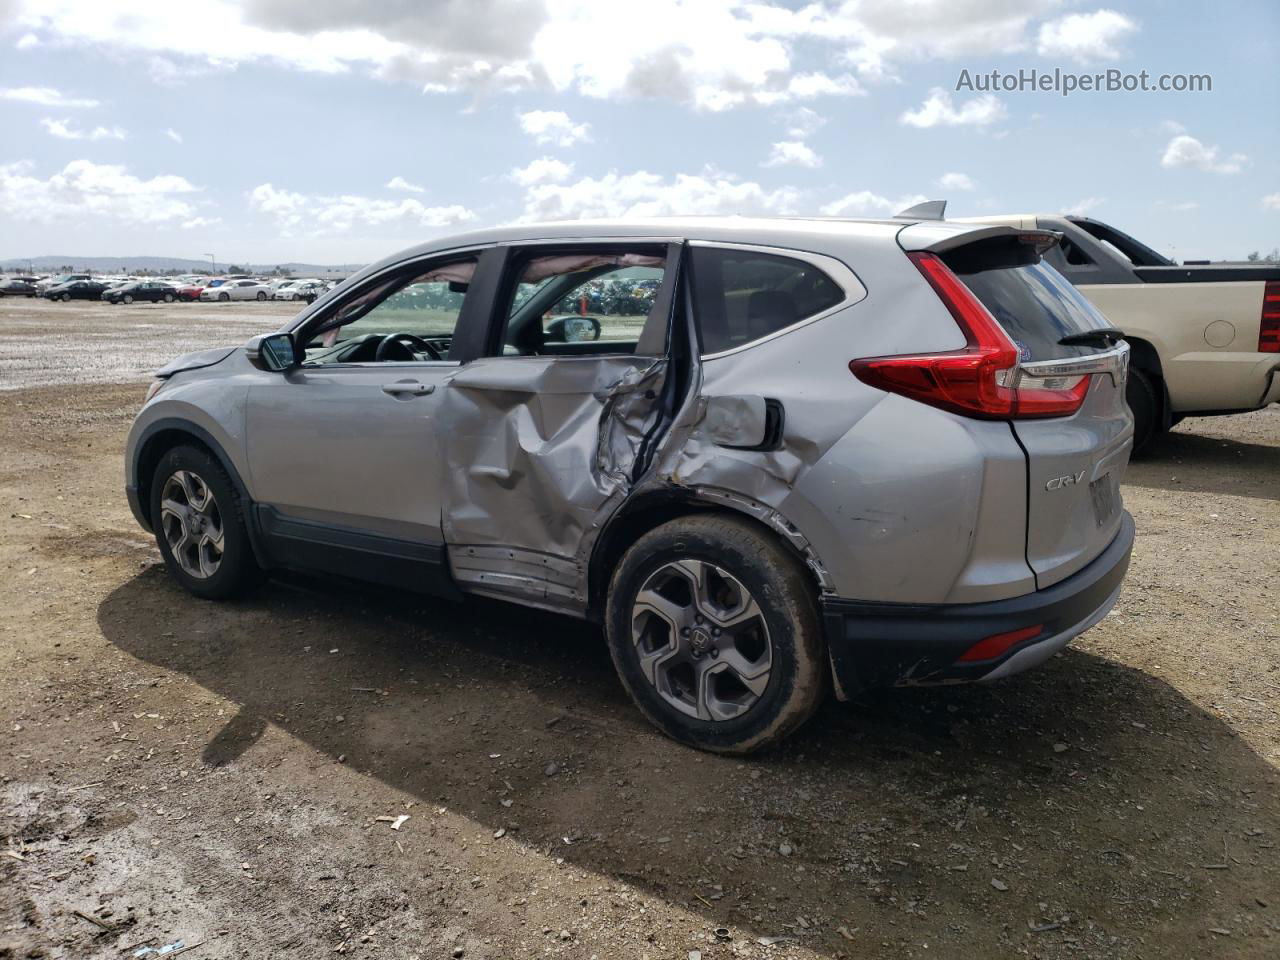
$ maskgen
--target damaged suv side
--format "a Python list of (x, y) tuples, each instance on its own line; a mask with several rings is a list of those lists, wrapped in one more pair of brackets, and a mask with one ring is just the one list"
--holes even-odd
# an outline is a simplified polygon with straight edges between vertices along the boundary
[(1128, 352), (1097, 313), (1039, 257), (1051, 233), (934, 222), (704, 219), (529, 225), (475, 233), (404, 252), (368, 268), (306, 309), (284, 329), (237, 349), (197, 353), (162, 370), (129, 436), (126, 489), (137, 520), (154, 533), (171, 575), (198, 597), (230, 598), (273, 569), (324, 571), (446, 596), (489, 596), (602, 622), (620, 678), (644, 714), (669, 736), (704, 749), (743, 753), (782, 739), (813, 713), (832, 681), (842, 699), (872, 686), (963, 682), (1005, 676), (1039, 663), (1106, 614), (1121, 588), (1134, 533), (1118, 492), (1133, 433), (1123, 394)]

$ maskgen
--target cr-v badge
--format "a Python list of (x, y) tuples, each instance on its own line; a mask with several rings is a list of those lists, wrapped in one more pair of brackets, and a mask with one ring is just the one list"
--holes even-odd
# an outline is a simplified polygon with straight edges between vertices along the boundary
[(1083, 470), (1078, 473), (1052, 479), (1045, 484), (1045, 489), (1050, 491), (1060, 489), (1067, 486), (1079, 484), (1082, 480), (1085, 472)]

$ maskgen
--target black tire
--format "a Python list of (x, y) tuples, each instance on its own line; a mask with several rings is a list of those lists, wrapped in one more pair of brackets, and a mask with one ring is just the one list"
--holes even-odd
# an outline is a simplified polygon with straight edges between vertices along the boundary
[(226, 302), (230, 300), (229, 294), (224, 293), (220, 293), (218, 297), (219, 301)]
[(1139, 369), (1131, 368), (1129, 372), (1126, 387), (1126, 399), (1134, 418), (1134, 454), (1142, 454), (1149, 450), (1151, 444), (1163, 431), (1163, 413), (1161, 399), (1156, 387), (1149, 375)]
[(62, 302), (71, 302), (72, 296), (68, 293), (64, 292), (61, 296)]
[[(149, 509), (156, 540), (169, 573), (188, 592), (205, 599), (222, 600), (241, 595), (260, 580), (260, 570), (255, 560), (236, 491), (226, 472), (214, 457), (201, 447), (183, 445), (169, 450), (161, 459), (152, 478)], [(222, 557), (215, 572), (203, 579), (188, 574), (174, 557), (164, 531), (160, 501), (167, 481), (176, 471), (188, 471), (197, 475), (210, 490), (219, 509), (224, 541)]]
[(174, 295), (170, 293), (165, 293), (163, 299), (166, 304), (173, 303), (175, 299)]
[(128, 304), (132, 304), (134, 300), (133, 296), (129, 294), (125, 294), (119, 298), (121, 303)]
[(258, 291), (256, 298), (259, 301), (264, 301), (268, 298), (264, 291)]
[[(718, 513), (675, 519), (645, 534), (625, 553), (612, 578), (607, 599), (606, 632), (611, 655), (623, 684), (642, 713), (668, 737), (696, 748), (724, 754), (745, 754), (773, 745), (797, 730), (817, 709), (827, 692), (828, 672), (823, 635), (813, 586), (800, 561), (767, 533), (746, 520)], [(637, 594), (654, 573), (678, 558), (710, 562), (739, 580), (759, 605), (771, 646), (771, 669), (765, 689), (742, 715), (717, 721), (700, 719), (682, 712), (662, 697), (643, 672), (631, 629), (632, 607)]]

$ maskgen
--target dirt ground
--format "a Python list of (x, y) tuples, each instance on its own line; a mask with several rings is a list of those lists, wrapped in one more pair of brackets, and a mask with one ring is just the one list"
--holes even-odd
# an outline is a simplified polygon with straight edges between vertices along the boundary
[(1140, 534), (1125, 592), (1113, 615), (1037, 672), (989, 687), (892, 691), (848, 705), (832, 704), (781, 750), (744, 762), (705, 755), (669, 743), (647, 726), (623, 695), (596, 630), (574, 621), (489, 602), (456, 606), (338, 582), (273, 582), (245, 602), (212, 605), (184, 594), (166, 578), (153, 543), (133, 522), (122, 493), (121, 443), (145, 388), (137, 373), (177, 353), (274, 328), (289, 311), (275, 305), (93, 307), (0, 302), (0, 668), (0, 957), (116, 958), (181, 940), (193, 959), (251, 957), (678, 958), (1077, 957), (1280, 957), (1280, 409), (1181, 424), (1152, 458), (1132, 465), (1124, 493)]

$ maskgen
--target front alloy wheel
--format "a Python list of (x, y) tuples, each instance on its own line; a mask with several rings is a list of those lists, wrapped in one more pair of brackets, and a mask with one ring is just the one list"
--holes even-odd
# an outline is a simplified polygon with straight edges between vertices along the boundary
[(216, 498), (206, 482), (192, 470), (177, 470), (167, 479), (161, 494), (160, 508), (164, 536), (175, 561), (185, 573), (195, 579), (206, 579), (216, 574), (223, 557), (225, 541), (222, 517)]
[(225, 599), (240, 594), (258, 580), (259, 573), (235, 489), (224, 467), (206, 450), (193, 446), (178, 446), (164, 454), (156, 468), (149, 493), (150, 514), (158, 545), (171, 575), (189, 592), (207, 599)]

